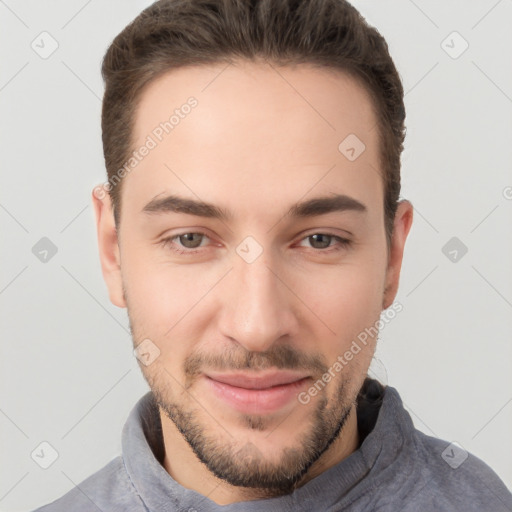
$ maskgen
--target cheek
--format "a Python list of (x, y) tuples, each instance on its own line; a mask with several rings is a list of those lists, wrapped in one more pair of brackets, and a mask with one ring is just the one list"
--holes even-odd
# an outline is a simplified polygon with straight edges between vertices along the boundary
[(376, 263), (372, 266), (351, 264), (328, 268), (316, 273), (315, 279), (302, 279), (300, 285), (305, 302), (321, 321), (318, 322), (317, 338), (322, 349), (328, 358), (335, 358), (349, 347), (352, 341), (357, 339), (358, 335), (371, 326), (379, 319), (381, 310), (384, 278), (384, 267)]
[(340, 318), (346, 312), (351, 316), (358, 311), (362, 314), (368, 313), (373, 316), (376, 307), (380, 312), (379, 306), (382, 300), (384, 273), (377, 265), (369, 266), (350, 263), (342, 264), (337, 267), (333, 267), (321, 272), (315, 272), (315, 279), (307, 278), (308, 294), (319, 307), (328, 313)]
[(316, 331), (316, 350), (321, 352), (332, 377), (328, 393), (335, 404), (338, 400), (339, 385), (343, 382), (345, 387), (345, 397), (355, 397), (366, 375), (375, 351), (378, 332), (374, 328), (380, 317), (382, 298), (381, 276), (378, 272), (358, 271), (355, 267), (338, 271), (336, 280), (332, 281), (327, 290), (321, 291), (317, 286), (312, 292), (316, 300), (316, 309), (312, 308), (329, 328), (328, 331), (322, 323)]
[(122, 255), (122, 267), (123, 279), (131, 305), (142, 320), (149, 319), (155, 327), (160, 323), (165, 323), (168, 327), (186, 313), (194, 298), (201, 292), (203, 279), (198, 282), (191, 266), (179, 267), (159, 258), (161, 252), (152, 247), (144, 249), (143, 245), (149, 242), (138, 242), (126, 243)]
[(195, 349), (192, 340), (201, 340), (201, 332), (213, 319), (209, 299), (209, 293), (219, 279), (219, 269), (202, 270), (199, 280), (197, 267), (190, 265), (179, 266), (153, 261), (149, 253), (135, 247), (126, 247), (122, 265), (123, 280), (126, 291), (129, 313), (134, 335), (134, 341), (137, 345), (141, 340), (148, 338), (155, 342), (160, 350), (159, 362), (167, 368), (178, 368), (179, 363)]

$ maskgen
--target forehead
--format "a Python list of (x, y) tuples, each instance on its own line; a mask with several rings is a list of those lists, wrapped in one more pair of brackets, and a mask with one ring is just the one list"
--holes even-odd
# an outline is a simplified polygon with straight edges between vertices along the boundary
[[(124, 193), (128, 202), (142, 208), (142, 202), (166, 191), (178, 190), (208, 198), (212, 202), (230, 201), (232, 209), (236, 209), (235, 197), (226, 198), (226, 191), (236, 190), (240, 205), (248, 209), (258, 205), (272, 207), (276, 200), (290, 201), (304, 195), (310, 188), (320, 192), (336, 189), (340, 193), (352, 192), (359, 199), (382, 204), (382, 181), (379, 174), (379, 141), (373, 102), (366, 89), (346, 73), (303, 64), (281, 67), (264, 62), (239, 61), (232, 64), (223, 63), (180, 68), (169, 72), (150, 83), (141, 94), (134, 121), (133, 138), (135, 151), (152, 140), (152, 148), (125, 178)], [(191, 97), (195, 103), (192, 108), (184, 107)]]

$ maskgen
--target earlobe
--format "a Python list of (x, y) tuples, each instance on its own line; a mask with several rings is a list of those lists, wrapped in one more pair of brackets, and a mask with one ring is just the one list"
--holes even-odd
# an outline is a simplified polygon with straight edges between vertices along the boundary
[(126, 303), (124, 297), (121, 270), (120, 251), (118, 238), (115, 224), (110, 195), (103, 185), (99, 185), (94, 188), (92, 192), (92, 201), (95, 213), (98, 245), (99, 254), (103, 277), (108, 289), (110, 299), (113, 304), (122, 308), (126, 307)]
[(385, 309), (391, 306), (397, 294), (405, 244), (408, 234), (412, 225), (413, 217), (413, 206), (408, 200), (401, 200), (398, 205), (394, 221), (394, 227), (389, 254), (382, 308)]

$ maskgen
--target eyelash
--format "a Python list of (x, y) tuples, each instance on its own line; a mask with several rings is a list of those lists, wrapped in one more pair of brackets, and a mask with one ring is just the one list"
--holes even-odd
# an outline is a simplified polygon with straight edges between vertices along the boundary
[[(324, 235), (332, 238), (338, 241), (338, 245), (321, 249), (311, 248), (314, 252), (332, 253), (348, 247), (351, 245), (351, 241), (328, 232), (318, 232), (307, 235), (300, 240), (302, 241), (316, 235)], [(184, 232), (161, 240), (161, 245), (165, 248), (173, 243), (173, 240), (177, 239), (181, 236), (188, 234), (197, 234), (209, 238), (208, 235), (202, 232)], [(181, 255), (185, 254), (190, 255), (196, 254), (202, 248), (188, 249), (178, 249), (172, 246), (171, 251)]]

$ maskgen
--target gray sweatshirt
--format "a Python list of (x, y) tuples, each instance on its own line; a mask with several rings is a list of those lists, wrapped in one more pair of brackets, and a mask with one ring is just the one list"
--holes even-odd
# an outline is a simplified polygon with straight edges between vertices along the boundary
[(358, 427), (362, 441), (358, 449), (339, 463), (288, 495), (277, 498), (243, 502), (221, 506), (195, 491), (182, 487), (166, 471), (162, 465), (164, 451), (160, 420), (151, 392), (141, 397), (129, 415), (122, 432), (122, 454), (55, 501), (36, 510), (39, 512), (175, 512), (297, 511), (406, 512), (512, 512), (512, 494), (491, 468), (478, 458), (449, 442), (429, 436), (414, 428), (410, 415), (404, 408), (397, 390), (389, 385), (385, 387), (368, 378), (364, 386), (373, 391), (364, 399), (358, 401)]

